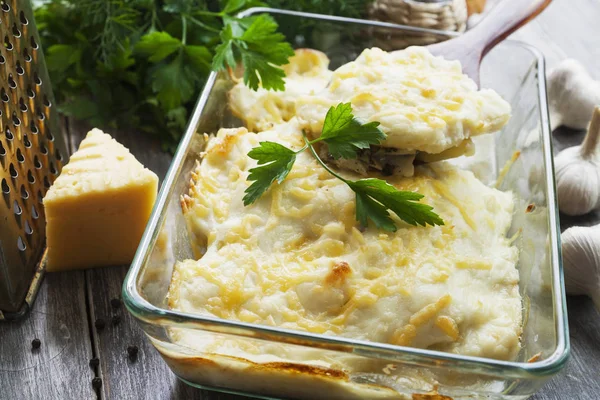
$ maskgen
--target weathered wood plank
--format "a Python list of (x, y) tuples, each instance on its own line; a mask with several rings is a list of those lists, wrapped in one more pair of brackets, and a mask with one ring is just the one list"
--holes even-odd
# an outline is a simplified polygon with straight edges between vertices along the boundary
[[(33, 400), (42, 399), (95, 399), (96, 395), (91, 384), (95, 372), (89, 367), (89, 360), (92, 356), (87, 315), (85, 303), (84, 272), (49, 273), (45, 276), (32, 311), (21, 321), (0, 324), (0, 398), (5, 399)], [(36, 338), (41, 339), (41, 347), (37, 350), (32, 350), (32, 340)]]
[[(31, 312), (18, 322), (0, 323), (0, 398), (4, 399), (35, 400), (45, 398), (65, 398), (65, 392), (70, 398), (85, 399), (93, 399), (97, 397), (92, 385), (94, 372), (89, 366), (89, 361), (92, 356), (92, 349), (89, 331), (85, 292), (85, 278), (83, 272), (46, 273)], [(41, 341), (41, 348), (32, 351), (32, 341), (35, 337)], [(65, 128), (63, 135), (68, 138), (68, 133)]]
[[(122, 306), (116, 310), (111, 307), (110, 300), (119, 297), (127, 266), (86, 271), (92, 319), (101, 318), (106, 321), (106, 327), (100, 332), (94, 331), (94, 342), (100, 358), (100, 375), (103, 379), (102, 398), (107, 399), (136, 399), (141, 397), (151, 399), (245, 399), (245, 397), (225, 395), (194, 389), (177, 380), (145, 337), (135, 322)], [(566, 57), (577, 58), (587, 66), (593, 76), (600, 77), (600, 47), (595, 45), (597, 39), (592, 32), (597, 32), (596, 23), (600, 14), (600, 4), (592, 0), (573, 2), (565, 0), (554, 0), (553, 4), (538, 18), (512, 36), (517, 39), (533, 44), (544, 53), (550, 68)], [(572, 297), (568, 299), (572, 347), (572, 357), (565, 371), (546, 385), (533, 399), (537, 400), (572, 399), (595, 399), (600, 390), (596, 371), (600, 370), (600, 353), (596, 344), (600, 338), (600, 317), (588, 298)], [(168, 167), (169, 157), (158, 151), (156, 145), (148, 144), (147, 139), (125, 133), (116, 135), (142, 163), (162, 177)], [(139, 346), (139, 355), (134, 363), (127, 358), (128, 345)], [(557, 143), (559, 147), (578, 140), (572, 136)], [(114, 327), (110, 321), (113, 315), (119, 315), (122, 320)], [(592, 219), (587, 217), (570, 223), (584, 224)], [(71, 144), (78, 144), (79, 138)]]
[[(111, 304), (111, 300), (120, 299), (122, 284), (129, 266), (86, 270), (86, 277), (92, 325), (99, 319), (105, 321), (105, 327), (101, 329), (92, 328), (94, 347), (100, 361), (99, 376), (102, 380), (102, 399), (136, 400), (141, 398), (146, 399), (230, 399), (234, 397), (213, 397), (206, 392), (187, 385), (177, 379), (151, 344), (135, 320), (127, 311), (122, 304), (116, 308)], [(157, 143), (150, 138), (143, 135), (124, 132), (107, 132), (128, 148), (139, 161), (158, 175), (161, 182), (170, 164), (171, 156), (161, 151)], [(77, 148), (88, 129), (80, 124), (71, 126), (73, 134), (71, 144), (72, 148)], [(136, 359), (129, 359), (127, 350), (128, 346), (137, 346), (138, 352)], [(113, 323), (114, 316), (119, 319), (118, 323)]]
[(564, 371), (558, 376), (553, 379), (537, 394), (530, 400), (564, 400), (568, 399), (579, 400), (597, 400), (600, 392), (600, 348), (597, 344), (600, 339), (600, 312), (595, 308), (593, 303), (590, 299), (580, 296), (569, 296), (568, 301), (569, 325), (571, 341), (571, 357)]

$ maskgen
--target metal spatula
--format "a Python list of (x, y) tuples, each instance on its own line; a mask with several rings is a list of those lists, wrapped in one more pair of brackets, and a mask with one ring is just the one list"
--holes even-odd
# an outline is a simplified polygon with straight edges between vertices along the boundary
[(0, 321), (14, 319), (24, 315), (32, 305), (44, 272), (45, 220), (42, 198), (59, 173), (68, 156), (53, 104), (54, 100), (30, 3), (26, 0), (0, 1), (0, 39), (4, 44), (0, 50)]

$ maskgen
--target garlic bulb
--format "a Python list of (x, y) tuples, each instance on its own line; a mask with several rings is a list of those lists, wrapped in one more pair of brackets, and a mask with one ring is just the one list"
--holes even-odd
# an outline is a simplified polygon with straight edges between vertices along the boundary
[(559, 153), (555, 160), (555, 171), (559, 209), (567, 215), (580, 215), (585, 214), (598, 207), (600, 200), (600, 158), (597, 149), (600, 133), (600, 106), (595, 106), (592, 120), (582, 145), (568, 148)]
[(592, 227), (572, 227), (564, 231), (561, 236), (562, 242), (563, 267), (565, 276), (565, 285), (567, 293), (573, 295), (586, 295), (592, 298), (596, 306), (600, 309), (600, 224)]
[(572, 59), (567, 59), (562, 62), (549, 73), (548, 78), (548, 93), (551, 128), (554, 129), (562, 125), (575, 129), (585, 129), (587, 125), (594, 106), (600, 104), (600, 81), (596, 81), (592, 79), (583, 65), (577, 61)]

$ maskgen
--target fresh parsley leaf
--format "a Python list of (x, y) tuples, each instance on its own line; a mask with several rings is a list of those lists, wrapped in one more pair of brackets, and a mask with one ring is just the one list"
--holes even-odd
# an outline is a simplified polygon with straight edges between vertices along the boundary
[(153, 63), (156, 63), (161, 61), (182, 47), (182, 43), (179, 39), (172, 37), (169, 33), (156, 31), (151, 33), (144, 35), (136, 45), (135, 50), (136, 54), (148, 57), (148, 60)]
[(222, 11), (222, 12), (228, 14), (232, 14), (244, 9), (252, 7), (264, 6), (268, 5), (260, 1), (250, 0), (228, 0)]
[(187, 45), (184, 48), (187, 59), (191, 66), (200, 73), (205, 74), (210, 71), (212, 54), (210, 52), (205, 46)]
[(396, 231), (396, 227), (387, 210), (391, 210), (402, 220), (412, 225), (431, 226), (444, 224), (443, 220), (434, 212), (431, 206), (417, 202), (425, 196), (416, 192), (408, 191), (399, 191), (393, 186), (382, 180), (374, 178), (356, 180), (346, 182), (356, 194), (356, 211), (357, 219), (363, 226), (367, 226), (367, 219), (371, 219), (375, 223), (377, 227), (392, 232)]
[(243, 202), (245, 206), (252, 204), (276, 181), (280, 183), (285, 179), (291, 170), (296, 159), (296, 153), (284, 146), (274, 142), (267, 141), (260, 142), (260, 146), (252, 149), (248, 154), (249, 157), (256, 160), (260, 166), (250, 169), (248, 179), (250, 181), (254, 181), (246, 190)]
[(377, 145), (387, 137), (378, 127), (380, 122), (371, 122), (364, 124), (354, 117), (350, 103), (342, 103), (335, 107), (331, 107), (328, 111), (325, 118), (321, 135), (319, 140), (322, 140), (328, 144), (329, 151), (335, 159), (343, 158), (348, 159), (355, 158), (358, 150), (368, 148), (372, 145)]
[(280, 68), (278, 68), (267, 62), (258, 54), (250, 51), (242, 53), (242, 61), (245, 69), (243, 78), (246, 85), (255, 91), (259, 86), (262, 83), (263, 88), (272, 89), (277, 91), (285, 89), (285, 82), (284, 84), (285, 72)]
[(236, 65), (235, 56), (233, 50), (233, 29), (231, 24), (227, 24), (223, 29), (220, 34), (220, 36), (222, 43), (218, 45), (215, 49), (215, 55), (213, 59), (212, 65), (212, 69), (216, 71), (226, 70), (228, 65), (233, 69)]
[(157, 97), (162, 107), (166, 110), (176, 108), (191, 98), (194, 92), (195, 85), (194, 84), (197, 78), (196, 74), (186, 64), (184, 58), (184, 54), (180, 52), (171, 62), (156, 69), (152, 75), (152, 90), (157, 93)]
[(285, 36), (277, 32), (277, 24), (271, 16), (263, 14), (257, 17), (252, 17), (250, 26), (242, 22), (248, 18), (240, 19), (231, 18), (224, 19), (225, 26), (220, 35), (222, 42), (215, 50), (215, 55), (212, 66), (214, 70), (223, 70), (228, 67), (235, 68), (240, 60), (245, 68), (244, 77), (244, 83), (255, 91), (261, 83), (264, 89), (284, 90), (284, 71), (278, 67), (287, 63), (289, 57), (295, 53), (289, 43), (285, 42)]
[(78, 62), (81, 56), (81, 50), (77, 46), (62, 44), (56, 44), (47, 49), (46, 54), (46, 63), (50, 71), (64, 72), (72, 65)]

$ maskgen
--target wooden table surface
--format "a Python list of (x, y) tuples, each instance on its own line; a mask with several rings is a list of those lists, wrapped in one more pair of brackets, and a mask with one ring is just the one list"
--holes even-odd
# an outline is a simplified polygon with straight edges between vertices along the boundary
[[(148, 341), (139, 327), (122, 305), (114, 307), (110, 300), (119, 298), (127, 266), (75, 272), (47, 274), (32, 312), (23, 320), (11, 323), (0, 323), (0, 399), (75, 399), (164, 400), (168, 399), (241, 400), (246, 397), (215, 393), (192, 388), (177, 380)], [(596, 0), (554, 0), (552, 4), (536, 19), (514, 34), (513, 38), (527, 42), (542, 50), (550, 68), (566, 57), (575, 58), (585, 64), (594, 78), (600, 79), (600, 2)], [(566, 369), (532, 398), (536, 400), (599, 399), (600, 394), (600, 314), (589, 299), (582, 297), (568, 297), (568, 305), (572, 355)], [(117, 137), (145, 165), (162, 177), (168, 169), (170, 156), (160, 151), (157, 145), (141, 137), (122, 134)], [(558, 149), (581, 140), (581, 136), (563, 131), (554, 133)], [(75, 150), (85, 131), (72, 126), (67, 133), (71, 149)], [(127, 348), (134, 345), (139, 347), (138, 358), (132, 361), (127, 354)], [(31, 351), (31, 340), (38, 337), (43, 341), (40, 350)], [(590, 224), (591, 217), (587, 216), (574, 221), (579, 224)], [(97, 376), (103, 381), (99, 388), (94, 388), (92, 381)], [(89, 360), (99, 358), (99, 367), (90, 367)], [(95, 327), (96, 321), (104, 321), (103, 330)]]

